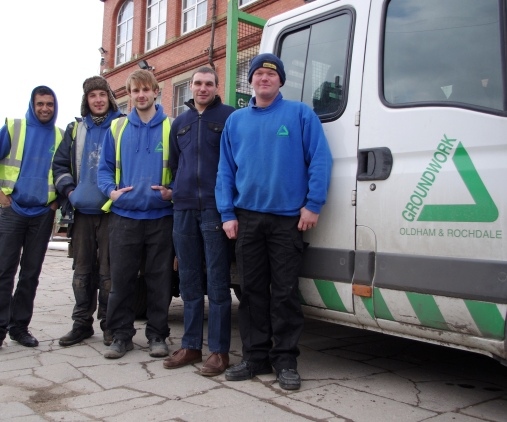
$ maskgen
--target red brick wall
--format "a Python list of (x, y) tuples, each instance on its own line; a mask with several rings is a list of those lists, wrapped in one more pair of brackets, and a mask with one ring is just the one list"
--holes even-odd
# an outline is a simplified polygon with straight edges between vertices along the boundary
[[(129, 74), (140, 67), (136, 64), (143, 59), (148, 61), (149, 65), (154, 67), (154, 73), (159, 83), (163, 83), (162, 102), (166, 114), (172, 115), (173, 91), (173, 78), (196, 69), (200, 66), (208, 64), (208, 51), (211, 40), (211, 21), (213, 0), (208, 0), (208, 19), (206, 25), (191, 32), (181, 36), (181, 20), (182, 0), (167, 0), (168, 7), (166, 27), (166, 44), (145, 54), (146, 0), (134, 0), (134, 28), (132, 54), (132, 61), (114, 68), (115, 54), (116, 25), (118, 12), (125, 0), (105, 0), (104, 5), (104, 12), (102, 45), (107, 52), (104, 56), (105, 62), (101, 69), (102, 73), (108, 80), (119, 101), (123, 103), (126, 98), (125, 82)], [(217, 17), (213, 50), (213, 62), (219, 76), (219, 93), (223, 98), (225, 89), (225, 55), (227, 0), (216, 0), (216, 13)], [(266, 19), (304, 4), (304, 0), (258, 0), (241, 10)]]

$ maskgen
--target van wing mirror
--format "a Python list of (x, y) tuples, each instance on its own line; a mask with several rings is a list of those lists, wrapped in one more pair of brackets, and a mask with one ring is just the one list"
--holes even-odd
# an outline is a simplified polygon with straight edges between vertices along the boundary
[(378, 147), (380, 148), (364, 149), (358, 150), (358, 165), (357, 180), (361, 181), (386, 180), (390, 175), (393, 164), (393, 158), (390, 149), (386, 147)]

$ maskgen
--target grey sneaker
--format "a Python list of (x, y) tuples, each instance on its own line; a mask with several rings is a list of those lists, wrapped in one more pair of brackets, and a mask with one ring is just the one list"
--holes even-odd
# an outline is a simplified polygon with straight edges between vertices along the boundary
[(152, 357), (164, 357), (168, 356), (169, 351), (167, 345), (164, 340), (161, 339), (157, 337), (155, 338), (149, 339), (148, 343), (149, 345), (149, 350), (150, 348), (149, 355)]
[(133, 350), (133, 345), (132, 340), (123, 341), (125, 340), (114, 339), (112, 343), (109, 347), (104, 353), (104, 357), (110, 359), (117, 359), (122, 357), (129, 351)]
[(104, 345), (109, 346), (112, 344), (113, 340), (113, 334), (111, 330), (104, 330), (103, 333), (103, 343)]

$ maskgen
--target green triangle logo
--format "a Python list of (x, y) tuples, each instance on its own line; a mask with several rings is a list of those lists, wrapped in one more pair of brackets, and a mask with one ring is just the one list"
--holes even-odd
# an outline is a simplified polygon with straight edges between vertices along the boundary
[(496, 221), (499, 215), (498, 209), (482, 180), (477, 171), (467, 151), (460, 142), (457, 147), (453, 156), (453, 161), (459, 174), (474, 200), (475, 204), (435, 205), (424, 205), (417, 220), (422, 221), (455, 222), (492, 222)]
[(282, 125), (278, 130), (277, 135), (280, 136), (289, 136), (289, 132), (286, 126), (284, 125)]
[(155, 151), (158, 152), (163, 152), (163, 146), (162, 142), (158, 142), (160, 143), (156, 146)]
[(49, 153), (54, 154), (56, 149), (55, 150), (55, 146), (53, 144), (49, 150)]

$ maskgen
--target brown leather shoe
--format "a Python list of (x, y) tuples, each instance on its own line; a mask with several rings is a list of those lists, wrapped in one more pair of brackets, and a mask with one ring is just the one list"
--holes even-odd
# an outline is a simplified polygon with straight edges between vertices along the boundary
[(213, 352), (208, 358), (203, 366), (200, 371), (200, 374), (204, 376), (214, 376), (218, 375), (222, 373), (226, 370), (229, 365), (229, 357), (228, 353), (221, 353)]
[(202, 351), (195, 349), (187, 349), (181, 348), (176, 351), (169, 357), (164, 360), (163, 363), (164, 368), (169, 369), (173, 369), (185, 366), (191, 364), (198, 363), (202, 361)]

